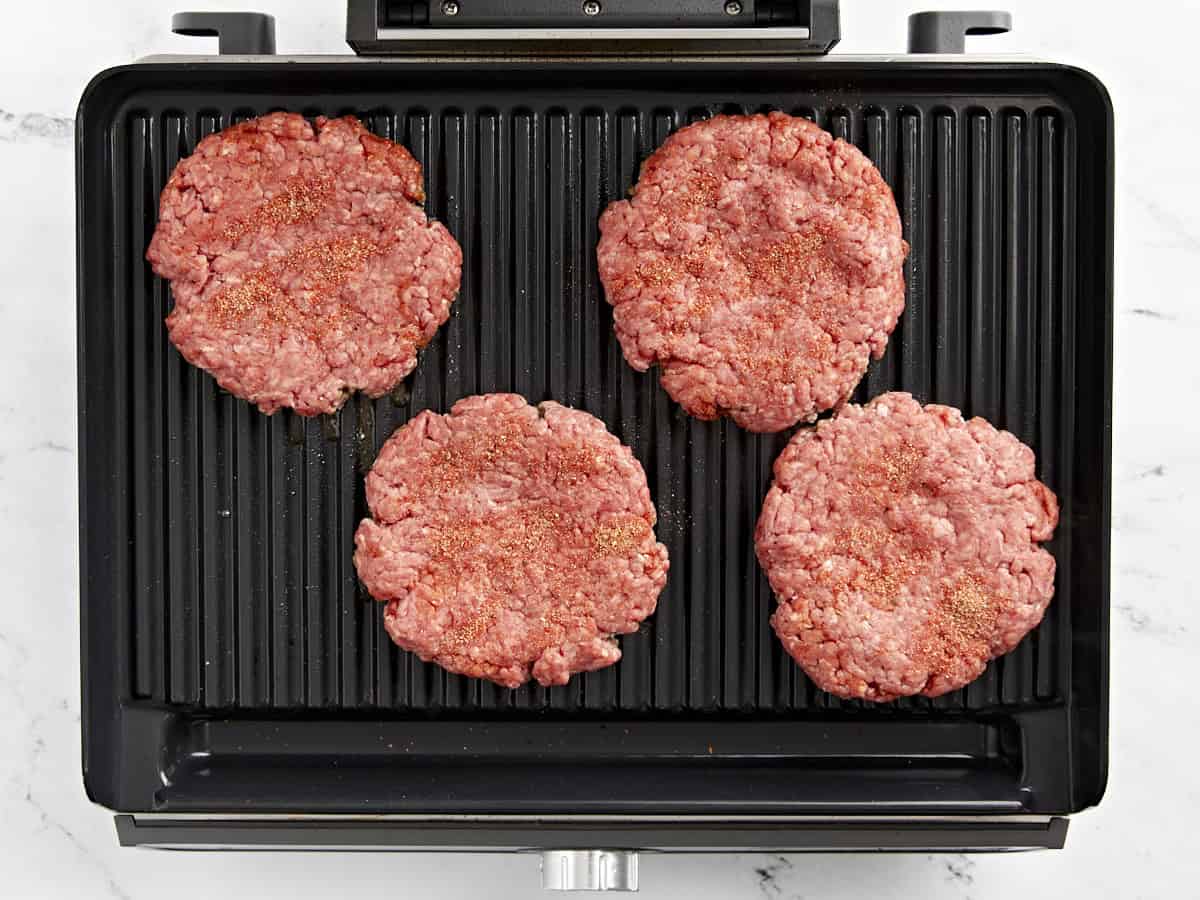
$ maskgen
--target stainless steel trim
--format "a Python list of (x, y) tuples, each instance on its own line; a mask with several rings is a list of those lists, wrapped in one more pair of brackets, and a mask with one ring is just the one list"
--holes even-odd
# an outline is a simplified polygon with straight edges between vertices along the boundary
[(891, 815), (832, 816), (802, 815), (759, 816), (736, 815), (706, 816), (626, 815), (482, 815), (362, 814), (188, 813), (131, 813), (134, 822), (177, 821), (280, 822), (385, 822), (408, 823), (416, 822), (445, 823), (534, 823), (551, 825), (557, 823), (584, 824), (589, 823), (654, 824), (703, 823), (776, 825), (794, 823), (848, 822), (877, 824), (918, 822), (932, 824), (972, 823), (1023, 824), (1048, 824), (1056, 816), (1026, 815), (939, 815), (935, 816)]
[(568, 62), (601, 63), (650, 62), (661, 63), (675, 61), (739, 63), (770, 63), (792, 66), (810, 64), (819, 65), (831, 62), (848, 63), (884, 63), (895, 65), (937, 63), (976, 64), (989, 63), (1058, 64), (1048, 60), (1021, 54), (974, 55), (958, 54), (889, 55), (885, 54), (832, 54), (782, 58), (776, 55), (712, 55), (680, 53), (669, 56), (632, 54), (606, 57), (587, 57), (546, 55), (505, 58), (490, 56), (362, 56), (350, 54), (326, 54), (255, 56), (203, 54), (155, 54), (136, 59), (135, 64), (253, 63), (266, 65), (299, 63), (314, 64), (411, 65), (441, 62), (465, 63), (488, 62), (509, 65), (525, 63)]
[(377, 40), (450, 41), (462, 43), (473, 41), (500, 42), (547, 41), (611, 41), (620, 42), (638, 40), (666, 41), (673, 40), (747, 40), (791, 41), (806, 40), (810, 37), (810, 29), (803, 27), (781, 27), (775, 28), (577, 28), (543, 29), (464, 28), (460, 29), (420, 29), (382, 28), (377, 31)]
[[(166, 842), (138, 844), (135, 850), (195, 851), (199, 850), (216, 851), (342, 852), (447, 853), (488, 853), (501, 854), (538, 852), (530, 849), (478, 848), (459, 846), (434, 847), (424, 846), (415, 848), (401, 847), (383, 847), (372, 845), (243, 844), (233, 843), (178, 844)], [(638, 850), (637, 853), (652, 853), (660, 855), (732, 853), (763, 853), (780, 854), (780, 848), (763, 846), (756, 848), (739, 848), (735, 851), (722, 851), (704, 847), (690, 848), (673, 848), (669, 850)], [(810, 852), (831, 853), (856, 853), (893, 850), (897, 847), (883, 845), (870, 848), (790, 847), (784, 853), (795, 854)], [(966, 846), (955, 848), (955, 852), (965, 853), (982, 852), (1019, 852), (1046, 851), (1047, 847), (1018, 845), (1001, 847), (978, 847)], [(945, 847), (903, 847), (903, 852), (943, 852)]]

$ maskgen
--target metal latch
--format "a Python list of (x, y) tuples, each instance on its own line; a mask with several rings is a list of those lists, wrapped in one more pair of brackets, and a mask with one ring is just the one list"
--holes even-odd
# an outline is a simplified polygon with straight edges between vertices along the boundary
[(360, 55), (547, 57), (551, 56), (710, 55), (810, 55), (827, 53), (840, 39), (839, 0), (419, 0), (347, 0), (347, 42)]
[(627, 850), (547, 850), (542, 852), (542, 885), (544, 889), (558, 891), (621, 891), (630, 892), (638, 890), (638, 852)]

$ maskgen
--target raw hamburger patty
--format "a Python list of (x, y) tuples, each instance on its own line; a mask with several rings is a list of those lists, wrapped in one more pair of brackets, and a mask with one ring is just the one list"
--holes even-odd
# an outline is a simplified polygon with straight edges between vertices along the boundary
[(775, 463), (775, 476), (755, 532), (758, 556), (780, 603), (771, 622), (787, 650), (820, 688), (842, 697), (883, 701), (918, 693), (933, 697), (964, 686), (981, 674), (989, 660), (1010, 651), (1041, 619), (1054, 591), (1055, 559), (1037, 543), (1051, 538), (1059, 517), (1055, 495), (1035, 478), (1035, 454), (1013, 436), (978, 417), (966, 422), (955, 408), (937, 405), (922, 406), (908, 394), (890, 392), (863, 406), (847, 406), (834, 418), (796, 435)]
[(334, 412), (355, 389), (376, 397), (387, 392), (415, 368), (417, 350), (429, 341), (446, 318), (461, 280), (461, 250), (447, 230), (424, 215), (421, 166), (401, 145), (371, 135), (355, 118), (316, 119), (316, 129), (300, 114), (276, 113), (231, 127), (200, 142), (194, 154), (179, 163), (162, 193), (158, 226), (146, 254), (156, 273), (170, 280), (175, 303), (166, 320), (170, 339), (188, 361), (211, 372), (222, 387), (271, 413), (286, 405), (305, 415)]
[(489, 679), (511, 689), (534, 677), (544, 686), (565, 684), (573, 673), (598, 669), (616, 663), (621, 654), (613, 635), (633, 632), (653, 612), (668, 571), (667, 552), (654, 536), (656, 514), (641, 465), (596, 417), (548, 401), (532, 408), (518, 395), (496, 394), (464, 398), (446, 416), (424, 411), (389, 438), (366, 480), (366, 494), (372, 518), (364, 519), (356, 533), (355, 565), (371, 595), (386, 603), (385, 626), (396, 644), (453, 672)]
[(903, 262), (907, 252), (893, 195), (875, 167), (855, 148), (804, 119), (773, 112), (768, 116), (719, 116), (681, 129), (645, 162), (630, 200), (611, 204), (600, 219), (599, 270), (626, 360), (641, 372), (657, 362), (665, 390), (691, 414), (705, 420), (726, 414), (751, 431), (779, 431), (847, 400), (873, 356), (880, 357), (904, 305)]

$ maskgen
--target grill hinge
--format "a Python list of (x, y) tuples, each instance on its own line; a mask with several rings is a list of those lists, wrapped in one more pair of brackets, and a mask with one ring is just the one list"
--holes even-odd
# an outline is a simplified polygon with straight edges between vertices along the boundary
[(915, 13), (909, 16), (908, 51), (915, 54), (965, 53), (965, 37), (969, 35), (992, 35), (1006, 33), (1012, 29), (1012, 16), (1006, 11), (932, 11)]
[(223, 55), (273, 55), (276, 49), (274, 17), (266, 14), (247, 12), (179, 12), (172, 17), (172, 31), (178, 35), (218, 37), (218, 54)]
[(544, 57), (623, 57), (633, 55), (818, 55), (827, 53), (841, 39), (838, 0), (583, 0), (431, 0), (348, 0), (347, 41), (358, 55)]

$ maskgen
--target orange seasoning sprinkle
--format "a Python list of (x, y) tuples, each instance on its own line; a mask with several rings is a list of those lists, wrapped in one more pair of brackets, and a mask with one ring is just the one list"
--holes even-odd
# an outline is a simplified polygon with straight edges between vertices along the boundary
[(455, 624), (443, 637), (438, 652), (443, 653), (462, 653), (471, 647), (478, 639), (492, 625), (501, 606), (500, 601), (494, 597), (488, 597), (483, 600), (478, 609), (461, 622)]
[(288, 180), (280, 192), (269, 199), (243, 219), (233, 221), (226, 228), (223, 234), (231, 241), (236, 241), (251, 231), (266, 226), (286, 226), (314, 220), (326, 205), (333, 190), (333, 179), (325, 174), (313, 177), (296, 176)]
[(697, 298), (689, 301), (685, 309), (671, 311), (675, 313), (666, 325), (668, 332), (677, 339), (700, 327), (713, 308), (715, 293), (713, 289), (702, 282), (696, 288)]
[(873, 457), (862, 464), (853, 483), (849, 486), (848, 493), (858, 510), (874, 510), (894, 503), (895, 497), (913, 491), (923, 457), (922, 451), (907, 442), (903, 442), (899, 447), (886, 449), (877, 460)]
[(741, 369), (762, 380), (789, 383), (799, 382), (804, 376), (816, 373), (830, 358), (832, 349), (828, 337), (821, 331), (802, 347), (794, 347), (781, 351), (769, 352), (767, 338), (759, 332), (777, 327), (769, 318), (765, 323), (760, 321), (757, 328), (741, 328), (734, 334), (734, 350), (731, 361)]
[(654, 288), (660, 288), (669, 286), (677, 281), (682, 277), (684, 270), (681, 258), (677, 257), (664, 257), (653, 262), (637, 266), (636, 275), (644, 285)]
[(214, 317), (220, 324), (229, 326), (250, 315), (255, 309), (265, 308), (273, 312), (276, 299), (281, 295), (274, 266), (269, 265), (250, 273), (240, 285), (225, 288), (216, 294), (211, 301)]
[[(858, 561), (858, 572), (841, 584), (832, 586), (836, 590), (862, 591), (874, 606), (891, 609), (902, 588), (930, 563), (931, 551), (911, 544), (910, 540), (886, 527), (856, 524), (833, 536), (830, 553)], [(895, 497), (911, 490), (923, 456), (917, 448), (906, 442), (884, 452), (879, 459), (872, 458), (863, 463), (847, 490), (852, 505), (862, 516), (873, 517), (883, 508), (895, 502)], [(828, 583), (834, 579), (826, 569), (818, 569), (818, 578)]]
[[(434, 529), (430, 539), (430, 557), (455, 580), (460, 569), (466, 566), (485, 566), (493, 584), (512, 590), (520, 583), (529, 589), (524, 573), (525, 563), (539, 560), (545, 568), (545, 578), (536, 586), (548, 601), (541, 623), (547, 645), (565, 629), (568, 611), (561, 607), (561, 601), (573, 593), (572, 575), (561, 570), (558, 561), (559, 532), (563, 529), (562, 512), (547, 504), (522, 508), (488, 519), (466, 523), (448, 522)], [(462, 622), (454, 626), (441, 641), (440, 652), (461, 653), (468, 649), (492, 626), (500, 607), (498, 599), (488, 598)], [(466, 554), (482, 550), (469, 559)], [(576, 572), (573, 577), (576, 582), (582, 576)]]
[[(928, 551), (900, 547), (901, 536), (887, 529), (863, 525), (854, 525), (837, 533), (832, 540), (832, 554), (855, 560), (860, 565), (853, 576), (838, 583), (830, 571), (822, 567), (817, 570), (818, 579), (828, 584), (837, 592), (853, 590), (863, 593), (872, 605), (884, 609), (891, 609), (903, 587), (929, 563)], [(881, 551), (888, 547), (894, 551), (884, 562)]]
[(507, 555), (499, 561), (501, 566), (518, 562), (510, 557), (515, 554), (523, 560), (544, 555), (558, 544), (554, 539), (562, 514), (551, 506), (539, 506), (521, 510), (513, 515), (503, 517), (498, 524), (501, 534), (497, 544)]
[(353, 237), (346, 239), (339, 239), (302, 246), (285, 257), (284, 269), (294, 269), (303, 266), (316, 288), (328, 288), (340, 285), (369, 258), (379, 250), (377, 243), (364, 238)]
[(451, 526), (434, 530), (430, 539), (430, 546), (431, 556), (438, 561), (452, 561), (465, 551), (479, 544), (481, 536), (480, 529), (476, 526), (468, 525), (455, 527)]
[(565, 636), (580, 627), (581, 616), (572, 609), (570, 602), (574, 594), (579, 588), (582, 577), (578, 570), (568, 573), (556, 568), (545, 581), (542, 593), (546, 603), (538, 620), (537, 627), (540, 634), (530, 635), (538, 649), (538, 656), (546, 647), (563, 642)]
[(593, 533), (593, 544), (592, 557), (597, 558), (625, 554), (642, 543), (650, 532), (650, 525), (643, 519), (636, 516), (604, 524), (597, 527)]
[[(273, 324), (298, 324), (315, 342), (321, 338), (323, 329), (332, 324), (328, 316), (321, 317), (313, 313), (324, 295), (340, 286), (373, 255), (380, 249), (373, 241), (357, 237), (308, 244), (299, 248), (249, 274), (241, 284), (221, 290), (211, 300), (214, 320), (228, 328), (244, 320), (257, 310), (261, 310), (266, 321)], [(305, 284), (314, 294), (311, 301), (300, 308), (295, 298), (283, 290), (280, 281), (287, 273), (303, 271)], [(333, 316), (340, 318), (346, 312), (340, 308)]]
[[(573, 629), (579, 616), (570, 605), (588, 577), (586, 560), (623, 553), (638, 547), (652, 530), (646, 520), (632, 516), (608, 522), (591, 532), (590, 547), (576, 549), (567, 538), (585, 529), (579, 519), (550, 502), (528, 502), (465, 520), (447, 510), (427, 533), (425, 545), (438, 580), (454, 595), (467, 583), (487, 583), (489, 598), (460, 595), (460, 620), (443, 636), (438, 652), (454, 656), (468, 653), (495, 624), (503, 606), (499, 598), (523, 594), (532, 641), (549, 647)], [(541, 457), (526, 449), (526, 427), (523, 421), (510, 421), (493, 431), (461, 438), (435, 450), (424, 467), (423, 491), (453, 493), (485, 472), (504, 467), (539, 472), (574, 485), (605, 465), (596, 448), (583, 444), (555, 448)], [(477, 576), (464, 581), (466, 572)]]
[(678, 281), (686, 274), (698, 279), (702, 278), (709, 263), (713, 258), (717, 240), (710, 236), (689, 252), (678, 255), (660, 257), (651, 262), (639, 265), (636, 270), (636, 275), (643, 285), (654, 288), (668, 287)]
[(893, 492), (902, 492), (911, 488), (911, 483), (922, 458), (921, 452), (907, 442), (903, 442), (899, 448), (887, 450), (883, 458), (883, 468), (888, 488)]
[(467, 480), (479, 477), (484, 472), (495, 468), (520, 445), (523, 428), (517, 424), (510, 424), (497, 431), (484, 435), (475, 435), (466, 440), (459, 440), (440, 448), (430, 459), (428, 476), (424, 483), (430, 492), (437, 493), (452, 489)]
[(547, 473), (559, 481), (569, 485), (576, 485), (586, 481), (590, 476), (598, 473), (601, 463), (596, 451), (583, 446), (569, 448), (564, 448), (548, 457), (546, 461)]
[(735, 255), (746, 271), (747, 276), (760, 286), (773, 291), (783, 291), (790, 295), (800, 292), (803, 296), (803, 305), (806, 315), (827, 330), (836, 324), (840, 310), (840, 304), (830, 304), (831, 283), (844, 284), (848, 277), (846, 271), (824, 251), (829, 239), (825, 229), (818, 227), (790, 234), (783, 239), (754, 252), (743, 249)]
[(740, 258), (752, 278), (758, 281), (788, 282), (804, 271), (820, 264), (824, 257), (819, 254), (825, 244), (825, 236), (819, 232), (812, 231), (793, 233), (783, 240), (770, 244), (760, 253), (741, 253)]
[(945, 598), (941, 605), (943, 612), (942, 622), (944, 631), (956, 641), (963, 643), (987, 639), (993, 627), (997, 612), (993, 597), (987, 593), (979, 579), (972, 575), (962, 577)]
[(998, 613), (997, 598), (988, 592), (980, 579), (973, 575), (965, 575), (944, 592), (922, 635), (916, 640), (916, 651), (934, 671), (944, 669), (966, 654), (986, 650)]
[(714, 173), (707, 171), (702, 171), (689, 178), (683, 190), (678, 193), (678, 201), (683, 208), (696, 208), (714, 206), (719, 193), (721, 181)]
[(493, 575), (504, 576), (515, 574), (523, 562), (533, 559), (553, 559), (558, 542), (556, 537), (563, 517), (559, 510), (547, 504), (528, 507), (497, 515), (493, 518), (467, 522), (447, 521), (432, 529), (429, 538), (429, 553), (434, 561), (455, 565), (467, 552), (492, 548), (498, 552), (480, 554), (474, 561), (486, 565)]

